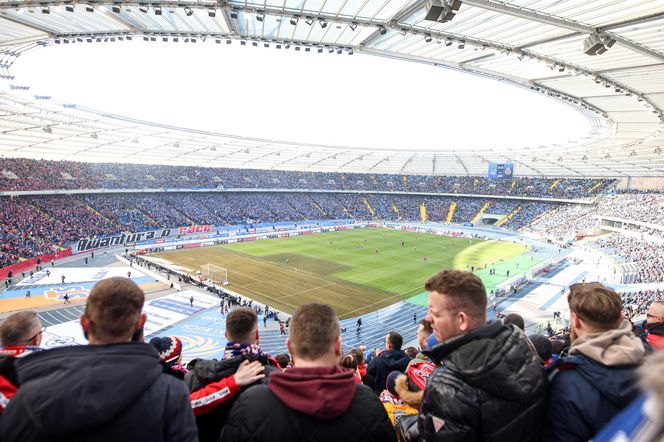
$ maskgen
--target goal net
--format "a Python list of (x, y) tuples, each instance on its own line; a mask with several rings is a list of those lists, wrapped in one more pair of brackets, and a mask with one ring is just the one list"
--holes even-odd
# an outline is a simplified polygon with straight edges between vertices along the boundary
[(201, 274), (205, 276), (209, 281), (213, 283), (217, 283), (223, 285), (228, 285), (228, 280), (227, 269), (210, 263), (201, 266)]

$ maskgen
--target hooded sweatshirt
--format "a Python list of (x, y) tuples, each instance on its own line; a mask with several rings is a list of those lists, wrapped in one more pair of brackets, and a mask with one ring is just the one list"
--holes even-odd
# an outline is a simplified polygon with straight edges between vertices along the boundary
[(381, 403), (368, 387), (356, 384), (352, 370), (340, 366), (330, 367), (302, 368), (295, 367), (281, 373), (272, 373), (269, 386), (259, 385), (248, 389), (235, 403), (221, 437), (222, 441), (269, 441), (282, 440), (333, 441), (348, 440), (395, 441), (395, 434)]
[(549, 394), (549, 404), (546, 422), (545, 437), (546, 441), (587, 441), (633, 400), (637, 397), (638, 393), (635, 383), (635, 370), (642, 361), (645, 353), (641, 340), (633, 334), (631, 324), (625, 320), (615, 329), (604, 332), (589, 334), (576, 339), (573, 343), (568, 357), (560, 358), (551, 366), (552, 378)]
[(173, 376), (163, 373), (157, 352), (151, 345), (140, 343), (124, 343), (120, 344), (65, 347), (31, 354), (17, 362), (16, 367), (20, 388), (9, 404), (0, 422), (0, 441), (75, 441), (84, 440), (107, 441), (197, 441), (196, 429), (187, 391), (182, 381)]

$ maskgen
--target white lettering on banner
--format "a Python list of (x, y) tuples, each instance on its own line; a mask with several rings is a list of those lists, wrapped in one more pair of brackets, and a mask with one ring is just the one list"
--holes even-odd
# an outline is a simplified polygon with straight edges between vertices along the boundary
[(135, 233), (122, 233), (106, 237), (92, 239), (86, 238), (78, 240), (74, 253), (79, 253), (95, 249), (115, 246), (119, 246), (146, 240), (151, 240), (166, 237), (171, 235), (171, 229), (164, 229), (160, 230)]

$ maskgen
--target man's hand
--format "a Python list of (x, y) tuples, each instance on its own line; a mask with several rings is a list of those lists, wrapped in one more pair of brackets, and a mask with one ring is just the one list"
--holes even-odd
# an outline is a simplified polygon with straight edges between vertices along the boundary
[(235, 382), (239, 387), (243, 387), (251, 384), (261, 379), (265, 376), (264, 372), (265, 368), (259, 361), (254, 361), (250, 363), (245, 359), (239, 366), (234, 376)]

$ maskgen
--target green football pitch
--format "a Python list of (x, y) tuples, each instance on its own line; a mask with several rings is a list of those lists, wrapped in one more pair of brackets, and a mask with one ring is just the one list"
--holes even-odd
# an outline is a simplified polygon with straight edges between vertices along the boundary
[[(482, 279), (488, 291), (507, 278), (507, 269), (512, 275), (542, 261), (525, 255), (530, 251), (529, 247), (511, 242), (448, 237), (378, 228), (359, 229), (240, 243), (160, 253), (154, 256), (189, 269), (192, 274), (208, 263), (222, 267), (228, 270), (229, 289), (290, 314), (301, 304), (312, 302), (322, 302), (330, 304), (341, 318), (358, 316), (404, 300), (426, 306), (425, 280), (443, 268), (472, 269)], [(496, 268), (496, 275), (488, 275), (491, 268)]]

